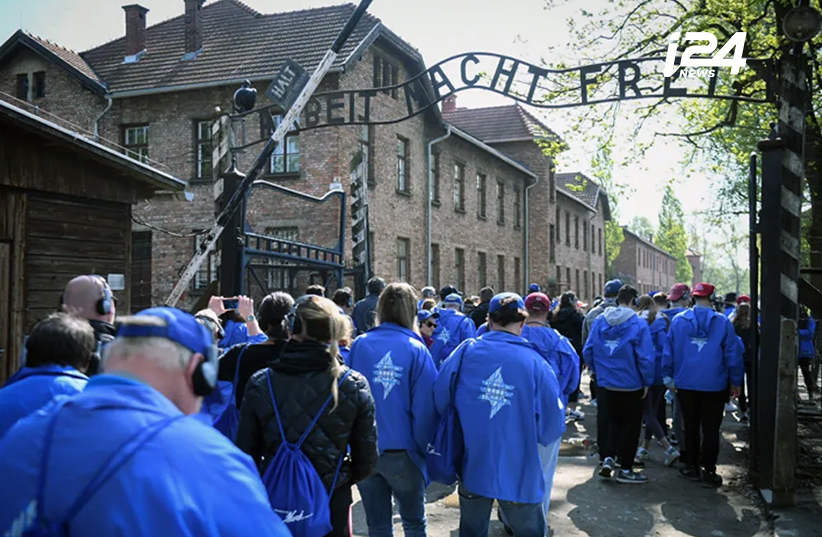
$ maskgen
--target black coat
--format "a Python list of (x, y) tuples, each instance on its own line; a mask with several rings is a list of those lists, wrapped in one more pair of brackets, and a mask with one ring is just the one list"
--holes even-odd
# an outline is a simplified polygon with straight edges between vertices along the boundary
[(561, 308), (552, 319), (551, 326), (570, 341), (572, 345), (581, 358), (583, 345), (582, 340), (582, 328), (585, 317), (575, 308)]
[(471, 312), (470, 317), (475, 324), (477, 329), (484, 323), (486, 322), (489, 311), (490, 301), (488, 302), (482, 302)]
[[(116, 330), (115, 326), (104, 321), (96, 320), (89, 320), (89, 323), (93, 329), (98, 349), (103, 347), (112, 342), (115, 338), (116, 334)], [(85, 373), (88, 377), (98, 374), (100, 371), (101, 358), (96, 352), (93, 356)]]
[[(266, 371), (271, 371), (271, 383), (287, 440), (291, 443), (296, 443), (331, 393), (331, 377), (328, 371), (332, 358), (325, 345), (319, 343), (290, 341), (284, 348), (279, 359), (268, 368), (255, 373), (248, 382), (241, 409), (241, 418), (235, 445), (251, 456), (263, 472), (282, 442), (267, 382)], [(339, 459), (350, 444), (351, 454), (343, 461), (336, 487), (352, 485), (368, 477), (375, 469), (378, 456), (374, 401), (367, 380), (353, 369), (339, 388), (338, 406), (332, 411), (333, 401), (328, 406), (302, 446), (302, 450), (312, 463), (326, 486), (330, 489)], [(343, 365), (343, 373), (349, 370)]]

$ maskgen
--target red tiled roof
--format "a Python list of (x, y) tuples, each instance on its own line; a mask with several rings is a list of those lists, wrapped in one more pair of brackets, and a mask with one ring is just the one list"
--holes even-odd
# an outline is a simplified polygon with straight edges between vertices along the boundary
[(487, 143), (494, 143), (513, 140), (540, 139), (551, 138), (559, 140), (558, 136), (539, 120), (519, 105), (508, 105), (495, 107), (468, 109), (464, 108), (449, 112), (443, 112), (443, 118), (448, 122), (467, 132), (473, 136)]
[(84, 75), (99, 83), (103, 83), (97, 75), (88, 63), (75, 51), (68, 49), (46, 39), (41, 38), (27, 32), (28, 37), (44, 47)]
[[(120, 38), (82, 53), (82, 58), (89, 63), (114, 93), (252, 78), (271, 78), (286, 59), (291, 58), (310, 71), (315, 68), (355, 9), (354, 4), (349, 4), (297, 11), (262, 15), (237, 0), (219, 0), (203, 7), (203, 50), (196, 59), (184, 61), (184, 15), (148, 27), (146, 35), (146, 54), (136, 63), (124, 64), (125, 38)], [(341, 52), (335, 65), (340, 66), (372, 29), (381, 22), (376, 18), (366, 13)]]

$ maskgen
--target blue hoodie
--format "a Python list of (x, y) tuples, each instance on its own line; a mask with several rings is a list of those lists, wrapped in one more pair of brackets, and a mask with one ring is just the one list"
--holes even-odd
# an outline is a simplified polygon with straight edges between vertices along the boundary
[(579, 356), (568, 339), (560, 335), (556, 330), (547, 326), (527, 325), (523, 326), (522, 337), (533, 344), (536, 349), (552, 368), (557, 376), (563, 402), (567, 406), (569, 396), (576, 390), (579, 382)]
[(663, 315), (664, 314), (672, 321), (675, 316), (679, 314), (689, 310), (689, 308), (685, 308), (677, 306), (675, 306), (666, 310), (662, 310)]
[(479, 337), (488, 332), (488, 323), (486, 322), (482, 324), (477, 328), (477, 334), (476, 332), (477, 337)]
[(814, 335), (816, 327), (816, 323), (814, 319), (809, 316), (806, 328), (799, 328), (799, 357), (804, 358), (812, 358), (815, 356), (814, 343)]
[(729, 378), (732, 386), (741, 386), (744, 373), (742, 354), (742, 347), (730, 321), (722, 314), (715, 311), (711, 308), (698, 306), (674, 318), (671, 322), (663, 358), (663, 376), (673, 378), (675, 387), (679, 389), (713, 392), (727, 390)]
[(218, 342), (219, 349), (228, 349), (235, 345), (244, 343), (253, 344), (266, 342), (267, 338), (266, 334), (260, 334), (253, 336), (249, 336), (246, 324), (237, 322), (229, 319), (226, 324), (225, 329), (225, 337)]
[[(663, 386), (662, 363), (664, 350), (667, 339), (667, 333), (670, 321), (660, 313), (658, 313), (653, 323), (649, 325), (650, 332), (655, 352), (654, 366), (655, 364), (653, 386)], [(647, 323), (647, 317), (642, 317)]]
[(430, 352), (436, 366), (439, 367), (442, 363), (453, 351), (462, 342), (467, 339), (476, 337), (476, 327), (473, 321), (468, 317), (454, 310), (445, 308), (436, 310), (439, 314), (438, 324), (432, 336), (434, 342), (430, 348)]
[[(77, 513), (68, 528), (71, 535), (117, 535), (123, 537), (153, 536), (244, 537), (249, 535), (286, 536), (291, 535), (282, 521), (272, 510), (254, 462), (218, 431), (182, 414), (166, 397), (147, 384), (117, 376), (104, 374), (91, 378), (85, 391), (61, 409), (55, 425), (44, 489), (43, 514), (52, 521), (60, 521), (80, 493), (126, 440), (160, 419), (180, 417), (141, 446), (104, 484)], [(22, 528), (35, 500), (46, 434), (57, 405), (52, 404), (19, 422), (0, 442), (0, 474), (4, 479), (0, 490), (0, 531)]]
[(594, 322), (583, 351), (583, 359), (597, 379), (597, 385), (609, 389), (620, 391), (632, 391), (652, 386), (654, 378), (654, 349), (649, 328), (646, 322), (631, 309), (623, 306), (607, 308)]
[(433, 437), (437, 423), (437, 416), (433, 403), (433, 389), (437, 376), (437, 372), (427, 347), (419, 335), (394, 323), (385, 323), (371, 329), (354, 341), (346, 364), (367, 378), (375, 401), (379, 451), (394, 450), (406, 450), (413, 461), (428, 481), (428, 476), (425, 464), (425, 454), (428, 443)]
[(544, 496), (545, 488), (537, 444), (546, 446), (560, 438), (565, 430), (565, 415), (556, 376), (546, 361), (524, 338), (505, 332), (493, 330), (480, 338), (466, 341), (443, 363), (434, 391), (437, 411), (442, 415), (450, 401), (450, 386), (459, 366), (463, 362), (455, 396), (465, 444), (461, 482), (469, 492), (490, 498), (523, 503), (540, 503)]
[(53, 364), (49, 364), (34, 368), (24, 367), (0, 390), (0, 439), (19, 420), (33, 413), (58, 397), (75, 395), (83, 391), (89, 378), (72, 367)]

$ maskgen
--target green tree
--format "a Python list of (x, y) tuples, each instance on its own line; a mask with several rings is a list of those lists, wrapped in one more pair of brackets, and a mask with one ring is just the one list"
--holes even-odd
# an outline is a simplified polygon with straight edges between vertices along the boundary
[(656, 231), (653, 225), (647, 217), (643, 216), (635, 216), (628, 225), (628, 228), (634, 233), (644, 238), (652, 237), (656, 235)]
[(655, 243), (675, 257), (677, 261), (676, 279), (680, 282), (690, 282), (693, 276), (692, 268), (688, 262), (686, 254), (688, 246), (688, 235), (685, 228), (684, 215), (681, 204), (669, 184), (665, 189), (661, 206)]

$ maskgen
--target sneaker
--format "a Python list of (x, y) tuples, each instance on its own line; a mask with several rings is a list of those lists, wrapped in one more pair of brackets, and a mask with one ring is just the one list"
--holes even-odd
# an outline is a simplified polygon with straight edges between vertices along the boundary
[(677, 461), (681, 456), (680, 452), (676, 448), (672, 446), (665, 452), (664, 466), (669, 467)]
[(580, 411), (575, 409), (571, 409), (568, 413), (569, 418), (574, 421), (583, 421), (585, 417), (584, 413)]
[(607, 479), (611, 478), (614, 471), (615, 464), (613, 459), (611, 457), (607, 457), (603, 463), (599, 471), (599, 476), (603, 478)]
[(679, 475), (682, 477), (691, 481), (701, 481), (701, 473), (699, 468), (694, 466), (687, 466), (679, 470)]
[(738, 409), (737, 405), (732, 402), (728, 402), (725, 406), (725, 411), (729, 413), (736, 412)]
[(635, 458), (640, 461), (644, 461), (649, 459), (649, 454), (648, 450), (642, 447), (638, 448), (637, 453)]
[(708, 472), (707, 470), (703, 472), (702, 480), (704, 488), (718, 488), (722, 486), (723, 482), (722, 477), (718, 475), (715, 471)]
[(616, 475), (616, 482), (624, 484), (644, 484), (648, 482), (648, 477), (642, 473), (634, 472), (635, 471), (620, 470)]

